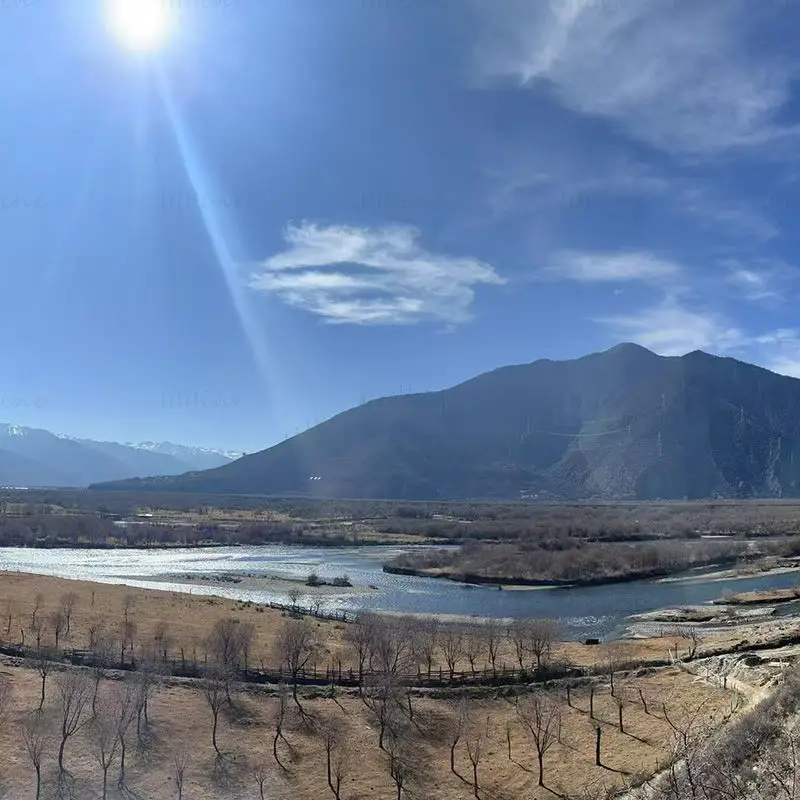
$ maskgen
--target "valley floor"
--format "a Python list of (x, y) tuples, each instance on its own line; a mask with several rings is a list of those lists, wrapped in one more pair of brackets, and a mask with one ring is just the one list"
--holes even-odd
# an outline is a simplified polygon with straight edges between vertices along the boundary
[[(176, 798), (176, 764), (187, 758), (183, 797), (210, 800), (259, 798), (259, 779), (264, 779), (264, 798), (307, 800), (336, 795), (328, 784), (326, 741), (330, 745), (334, 772), (341, 771), (341, 800), (396, 797), (398, 779), (410, 796), (442, 800), (474, 797), (472, 757), (477, 762), (479, 796), (488, 800), (598, 796), (639, 783), (663, 768), (674, 755), (676, 732), (701, 716), (704, 729), (718, 728), (769, 692), (768, 685), (797, 654), (798, 647), (769, 650), (770, 642), (781, 642), (797, 626), (792, 620), (709, 634), (697, 640), (671, 627), (665, 636), (589, 646), (577, 643), (556, 644), (551, 658), (585, 667), (586, 678), (552, 684), (468, 689), (464, 692), (413, 688), (401, 699), (381, 750), (379, 702), (372, 686), (362, 700), (355, 688), (304, 687), (299, 695), (303, 713), (289, 698), (276, 758), (272, 748), (281, 702), (277, 686), (230, 685), (231, 701), (221, 704), (217, 735), (220, 757), (212, 745), (212, 714), (207, 685), (197, 680), (157, 677), (150, 691), (148, 721), (129, 729), (126, 786), (118, 789), (119, 753), (110, 768), (108, 797)], [(74, 594), (69, 635), (62, 633), (59, 646), (84, 650), (98, 630), (112, 631), (128, 623), (138, 650), (157, 638), (170, 657), (204, 661), (208, 633), (220, 619), (252, 624), (254, 632), (251, 664), (273, 664), (287, 619), (276, 610), (226, 600), (20, 574), (0, 574), (0, 639), (10, 643), (36, 636), (54, 646), (52, 626), (67, 595)], [(42, 677), (29, 661), (5, 657), (0, 674), (11, 688), (12, 699), (0, 729), (0, 797), (33, 797), (33, 772), (23, 736), (39, 703)], [(100, 725), (85, 708), (78, 731), (65, 748), (65, 760), (72, 796), (79, 800), (101, 797), (102, 774), (97, 753)], [(539, 787), (536, 748), (529, 724), (536, 697), (556, 704), (558, 723), (544, 757), (545, 787)], [(353, 664), (353, 653), (346, 643), (348, 625), (315, 619), (311, 624), (322, 643), (317, 662)], [(44, 710), (50, 731), (59, 730), (65, 675), (95, 673), (84, 668), (60, 666), (48, 674)], [(127, 681), (136, 681), (137, 672), (109, 672), (100, 680), (99, 720)], [(58, 735), (49, 735), (42, 760), (46, 798), (58, 787), (56, 760)], [(513, 644), (503, 641), (501, 659), (513, 662)], [(594, 764), (597, 729), (601, 730), (601, 767)], [(450, 751), (456, 729), (458, 735), (451, 770)], [(330, 730), (340, 731), (344, 737), (329, 738)], [(458, 669), (470, 670), (462, 655)], [(435, 658), (438, 667), (445, 657), (440, 651)], [(684, 661), (695, 645), (695, 659)], [(621, 705), (625, 729), (618, 725)], [(754, 645), (760, 655), (745, 654)]]

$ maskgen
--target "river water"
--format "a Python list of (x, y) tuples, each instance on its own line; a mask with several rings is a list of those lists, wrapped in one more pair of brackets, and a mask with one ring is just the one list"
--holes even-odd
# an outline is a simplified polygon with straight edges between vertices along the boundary
[[(460, 584), (445, 580), (386, 574), (382, 570), (383, 561), (415, 548), (390, 547), (324, 548), (281, 546), (194, 549), (146, 550), (109, 550), (0, 548), (0, 571), (15, 571), (202, 594), (211, 594), (257, 602), (287, 602), (287, 584), (273, 591), (268, 580), (257, 586), (229, 583), (199, 585), (185, 579), (185, 575), (252, 575), (303, 580), (312, 570), (327, 581), (347, 573), (353, 585), (326, 596), (326, 608), (353, 610), (364, 609), (395, 612), (506, 618), (525, 616), (551, 617), (560, 620), (565, 637), (608, 636), (620, 631), (629, 615), (671, 606), (702, 604), (718, 597), (727, 589), (738, 591), (796, 586), (799, 576), (789, 573), (728, 580), (709, 580), (701, 576), (686, 582), (639, 581), (575, 588), (509, 590)], [(303, 604), (305, 586), (298, 586)]]

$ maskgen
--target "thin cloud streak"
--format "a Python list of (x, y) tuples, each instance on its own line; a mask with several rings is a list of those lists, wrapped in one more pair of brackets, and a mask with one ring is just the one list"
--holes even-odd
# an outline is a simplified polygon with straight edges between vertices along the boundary
[(742, 347), (747, 342), (747, 338), (740, 329), (732, 325), (722, 316), (711, 312), (693, 310), (677, 302), (676, 298), (668, 297), (658, 305), (623, 314), (595, 318), (595, 322), (606, 325), (614, 336), (621, 340), (635, 342), (664, 356), (678, 356), (694, 350), (704, 350), (720, 353), (728, 353)]
[(546, 279), (565, 280), (590, 283), (638, 281), (648, 283), (671, 283), (681, 275), (683, 267), (672, 261), (663, 259), (646, 252), (628, 251), (609, 253), (566, 250), (556, 254), (549, 265), (539, 272), (539, 277)]

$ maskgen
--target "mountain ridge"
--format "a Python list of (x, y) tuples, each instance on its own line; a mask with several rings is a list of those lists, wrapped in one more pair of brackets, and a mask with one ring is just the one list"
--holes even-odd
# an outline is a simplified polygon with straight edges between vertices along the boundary
[(564, 362), (542, 359), (526, 364), (504, 366), (435, 392), (380, 398), (349, 410), (275, 446), (215, 469), (153, 479), (94, 486), (121, 490), (304, 495), (324, 497), (415, 499), (672, 499), (722, 497), (772, 497), (800, 495), (800, 381), (738, 360), (697, 351), (681, 356), (660, 356), (635, 344), (626, 343)]
[(46, 487), (51, 486), (85, 486), (93, 482), (162, 474), (181, 474), (191, 469), (211, 468), (231, 462), (235, 456), (206, 448), (195, 448), (169, 443), (142, 443), (151, 447), (137, 446), (79, 438), (42, 429), (0, 422), (0, 486)]

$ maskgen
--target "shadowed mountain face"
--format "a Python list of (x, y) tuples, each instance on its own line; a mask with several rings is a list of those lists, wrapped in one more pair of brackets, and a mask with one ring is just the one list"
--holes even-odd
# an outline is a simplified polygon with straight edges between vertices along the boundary
[(565, 363), (546, 360), (501, 368), (440, 392), (384, 398), (347, 411), (291, 439), (220, 468), (173, 477), (119, 482), (94, 488), (222, 493), (305, 494), (326, 497), (421, 499), (496, 498), (605, 499), (662, 499), (800, 496), (800, 381), (731, 359), (720, 358), (697, 351), (682, 357), (660, 357), (639, 346), (627, 344)]
[(100, 442), (57, 435), (45, 430), (0, 423), (0, 486), (35, 487), (62, 486), (85, 486), (92, 482), (112, 480), (141, 476), (166, 474), (177, 475), (188, 470), (222, 465), (230, 462), (237, 455), (164, 443), (121, 444), (113, 442)]

